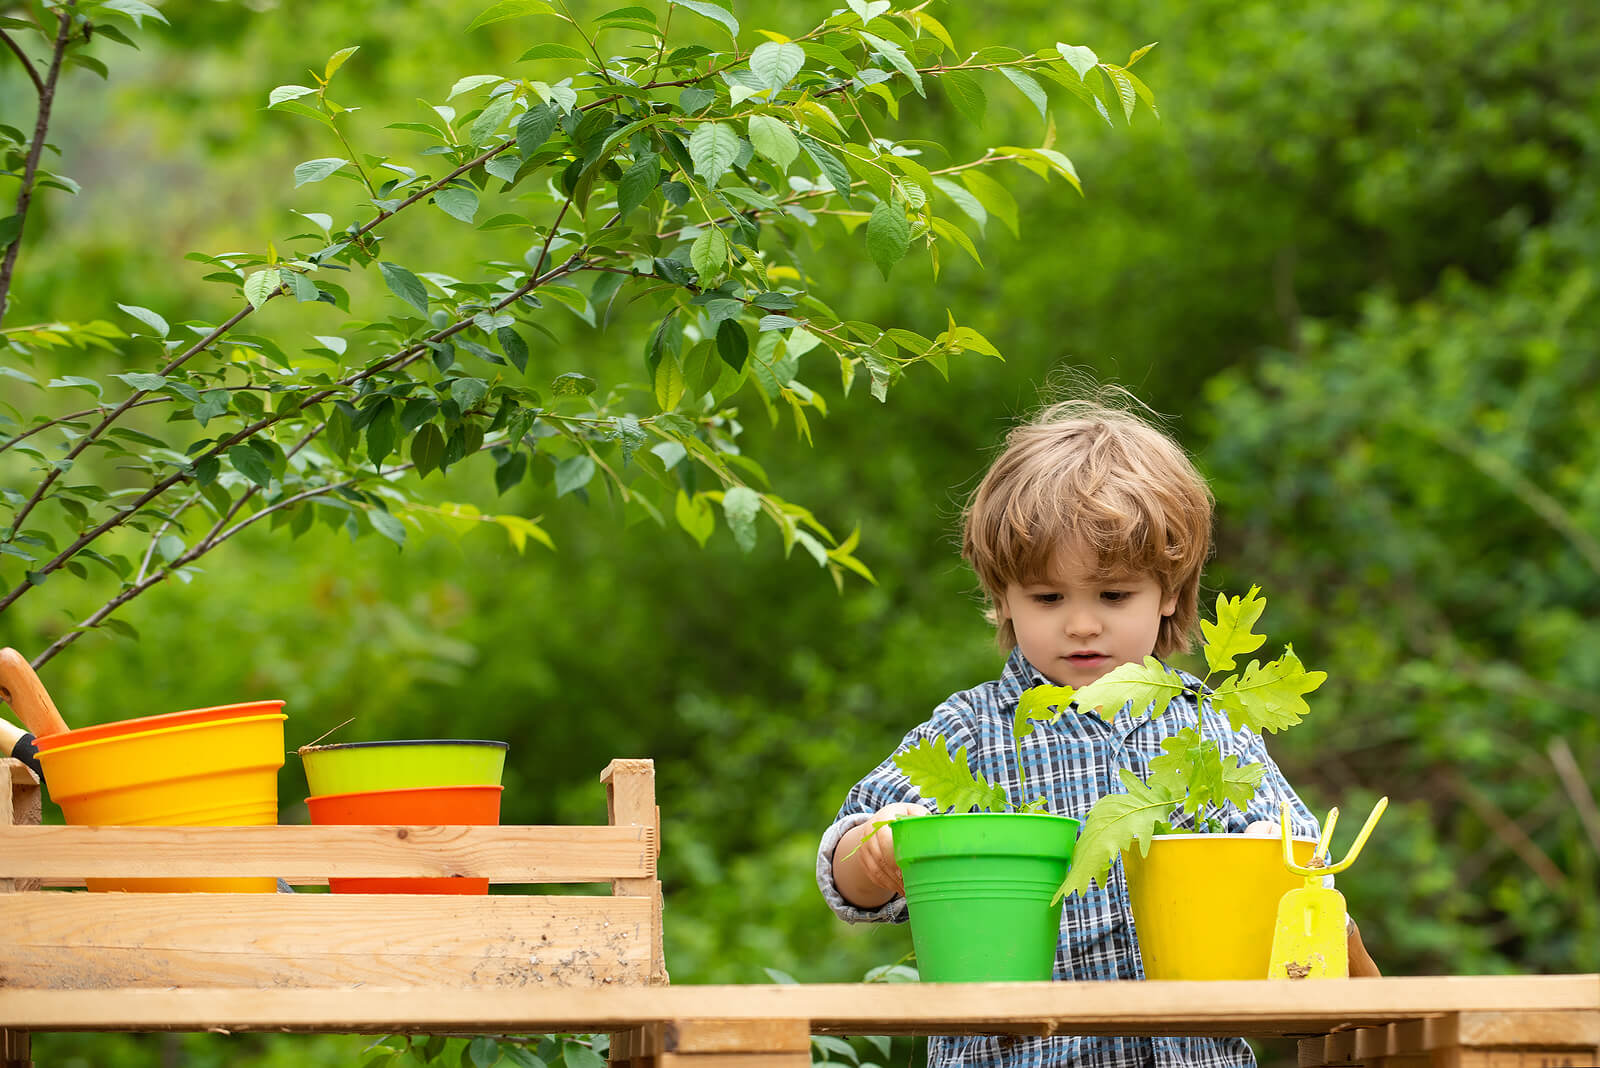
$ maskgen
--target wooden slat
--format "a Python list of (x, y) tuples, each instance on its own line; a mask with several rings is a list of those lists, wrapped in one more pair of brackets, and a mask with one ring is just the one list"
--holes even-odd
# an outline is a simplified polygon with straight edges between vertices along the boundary
[[(600, 779), (605, 788), (609, 824), (649, 828), (659, 849), (660, 827), (660, 812), (655, 799), (653, 760), (645, 759), (614, 759), (602, 771)], [(646, 878), (619, 878), (612, 881), (613, 895), (643, 897), (654, 901), (655, 914), (659, 917), (664, 908), (662, 885), (653, 873)], [(658, 926), (654, 933), (655, 938), (651, 980), (662, 985), (669, 981), (664, 958), (664, 931)]]
[[(1352, 1024), (1376, 1025), (1460, 1011), (1600, 1011), (1600, 974), (1571, 976), (1416, 977), (1314, 982), (1080, 982), (989, 984), (856, 984), (630, 987), (612, 984), (602, 989), (475, 989), (469, 990), (380, 988), (325, 990), (102, 990), (92, 996), (0, 986), (0, 1026), (33, 1029), (197, 1030), (394, 1031), (615, 1032), (653, 1022), (701, 1020), (801, 1020), (811, 1033), (874, 1034), (1031, 1033), (1046, 1025), (1060, 1034), (1313, 1034)], [(366, 923), (374, 939), (386, 936), (388, 924), (374, 912)]]
[[(73, 894), (11, 894), (4, 901), (8, 935), (0, 945), (0, 995), (24, 986), (75, 992), (130, 987), (356, 987), (363, 984), (418, 987), (559, 988), (647, 982), (652, 960), (649, 901), (603, 897), (347, 895)], [(198, 1008), (207, 998), (178, 991)], [(76, 993), (64, 1002), (100, 1001)]]
[(557, 826), (386, 827), (382, 826), (148, 827), (33, 827), (0, 827), (0, 877), (60, 878), (233, 876), (280, 877), (293, 882), (315, 882), (330, 876), (467, 876), (502, 882), (541, 883), (603, 882), (619, 878), (654, 880), (656, 852), (654, 827)]

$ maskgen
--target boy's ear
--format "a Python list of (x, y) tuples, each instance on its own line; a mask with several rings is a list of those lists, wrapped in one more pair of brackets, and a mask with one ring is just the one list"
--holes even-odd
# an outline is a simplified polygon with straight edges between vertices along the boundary
[(1161, 615), (1164, 617), (1170, 617), (1175, 614), (1178, 599), (1178, 595), (1175, 593), (1163, 601), (1161, 607)]
[(1010, 620), (1010, 614), (1007, 607), (1005, 595), (1001, 593), (992, 597), (992, 609), (995, 627), (1001, 626)]

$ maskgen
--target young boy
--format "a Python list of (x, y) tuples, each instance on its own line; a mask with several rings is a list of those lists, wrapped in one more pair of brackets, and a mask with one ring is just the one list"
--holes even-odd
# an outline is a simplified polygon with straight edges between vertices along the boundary
[[(905, 737), (896, 752), (943, 734), (951, 753), (965, 745), (974, 771), (1016, 793), (1019, 778), (1011, 730), (1019, 694), (1044, 682), (1082, 687), (1124, 663), (1186, 651), (1198, 622), (1200, 573), (1211, 546), (1212, 496), (1178, 444), (1131, 413), (1084, 400), (1050, 406), (1038, 419), (1013, 431), (964, 512), (963, 556), (977, 573), (1008, 661), (999, 679), (951, 696)], [(1264, 762), (1268, 769), (1249, 811), (1224, 810), (1228, 831), (1244, 831), (1252, 821), (1268, 821), (1276, 834), (1278, 799), (1290, 801), (1295, 833), (1317, 835), (1317, 824), (1252, 732), (1234, 732), (1225, 717), (1183, 695), (1166, 715), (1132, 717), (1125, 707), (1112, 723), (1074, 708), (1027, 739), (1022, 754), (1030, 793), (1042, 789), (1052, 812), (1082, 819), (1101, 794), (1121, 791), (1117, 770), (1126, 767), (1143, 777), (1163, 738), (1193, 725), (1243, 762)], [(831, 907), (846, 921), (906, 921), (907, 909), (890, 826), (869, 837), (874, 822), (931, 811), (890, 757), (850, 790), (836, 821), (822, 837), (817, 868), (819, 886)], [(960, 1036), (929, 1039), (929, 1068), (960, 1065), (1090, 1065), (1109, 1068), (1189, 1064), (1220, 1068), (1254, 1063), (1244, 1039)], [(1056, 980), (1143, 979), (1124, 875), (1118, 860), (1106, 885), (1065, 901), (1055, 966)], [(1351, 925), (1351, 974), (1377, 974)]]

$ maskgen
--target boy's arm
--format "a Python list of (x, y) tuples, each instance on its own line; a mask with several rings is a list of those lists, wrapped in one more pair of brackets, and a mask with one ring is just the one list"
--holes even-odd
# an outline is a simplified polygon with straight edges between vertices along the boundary
[(1350, 977), (1381, 977), (1381, 972), (1363, 944), (1358, 926), (1350, 918), (1347, 929), (1347, 946)]

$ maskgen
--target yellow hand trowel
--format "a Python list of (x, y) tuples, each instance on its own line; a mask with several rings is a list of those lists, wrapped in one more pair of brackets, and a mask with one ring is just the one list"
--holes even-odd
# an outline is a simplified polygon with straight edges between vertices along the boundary
[(1289, 871), (1306, 879), (1304, 887), (1287, 891), (1280, 901), (1267, 978), (1346, 978), (1349, 973), (1346, 902), (1341, 892), (1323, 886), (1324, 877), (1344, 871), (1352, 865), (1388, 804), (1385, 796), (1377, 804), (1344, 859), (1336, 864), (1328, 864), (1328, 851), (1340, 810), (1331, 809), (1309, 863), (1303, 867), (1294, 862), (1288, 803), (1280, 803), (1280, 822), (1285, 864)]

